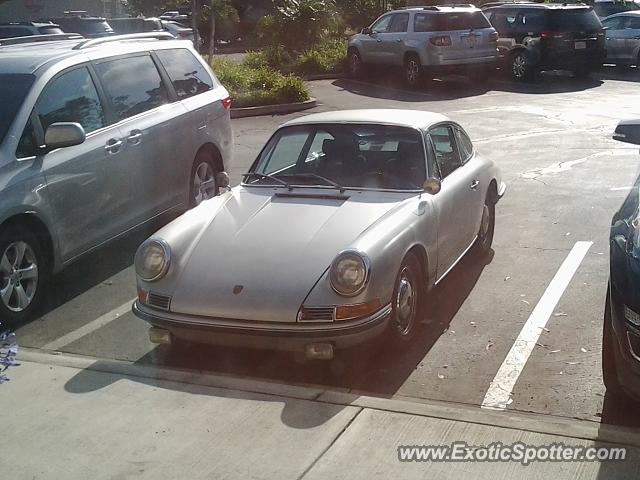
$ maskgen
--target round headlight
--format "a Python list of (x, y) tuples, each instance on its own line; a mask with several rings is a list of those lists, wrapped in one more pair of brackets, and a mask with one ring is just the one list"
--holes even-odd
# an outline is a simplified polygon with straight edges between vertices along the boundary
[(136, 253), (134, 262), (137, 275), (144, 281), (151, 282), (159, 280), (167, 273), (170, 262), (170, 250), (167, 243), (158, 239), (151, 239), (144, 242), (138, 249)]
[(361, 292), (368, 280), (370, 267), (368, 257), (360, 252), (354, 251), (344, 251), (338, 255), (331, 265), (330, 274), (330, 280), (332, 288), (339, 294), (347, 296), (353, 296)]

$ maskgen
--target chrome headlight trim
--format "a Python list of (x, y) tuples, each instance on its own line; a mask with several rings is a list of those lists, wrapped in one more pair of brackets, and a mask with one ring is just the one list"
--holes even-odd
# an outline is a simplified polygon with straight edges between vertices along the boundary
[[(169, 245), (165, 240), (158, 238), (150, 238), (142, 243), (136, 252), (134, 259), (134, 265), (137, 276), (144, 281), (149, 283), (157, 281), (164, 277), (168, 271), (171, 263), (171, 251)], [(145, 278), (140, 272), (139, 263), (145, 259), (140, 256), (146, 255), (148, 248), (153, 245), (160, 247), (163, 253), (163, 265), (159, 272), (154, 277)]]
[[(333, 261), (329, 270), (329, 277), (331, 288), (338, 294), (342, 296), (351, 297), (355, 296), (362, 292), (368, 283), (370, 276), (371, 266), (371, 262), (368, 256), (363, 252), (353, 249), (349, 249), (339, 252)], [(335, 278), (336, 272), (336, 268), (340, 261), (346, 258), (346, 257), (357, 258), (361, 261), (364, 269), (364, 277), (362, 282), (355, 291), (341, 291), (339, 287), (336, 284)]]

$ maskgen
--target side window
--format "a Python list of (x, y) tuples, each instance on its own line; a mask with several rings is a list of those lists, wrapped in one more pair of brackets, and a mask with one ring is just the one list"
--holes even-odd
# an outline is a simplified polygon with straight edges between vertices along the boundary
[(11, 27), (0, 28), (0, 38), (10, 38), (28, 36), (32, 36), (32, 32), (29, 28)]
[(32, 121), (29, 120), (26, 125), (23, 132), (17, 147), (16, 152), (16, 158), (24, 158), (33, 156), (37, 154), (37, 147), (38, 147)]
[(159, 73), (152, 59), (149, 55), (115, 59), (99, 63), (96, 67), (106, 92), (119, 120), (122, 120), (155, 108), (168, 102), (168, 95)]
[(466, 133), (460, 128), (456, 127), (455, 130), (458, 141), (458, 145), (463, 163), (469, 160), (473, 154), (473, 146), (471, 141)]
[(428, 135), (425, 142), (427, 146), (429, 171), (430, 175), (436, 178), (441, 179), (443, 178), (439, 165), (436, 159), (435, 146), (434, 148), (433, 142)]
[(526, 31), (535, 32), (539, 32), (544, 30), (545, 20), (545, 12), (539, 11), (524, 11), (520, 16), (517, 23), (522, 25)]
[(456, 147), (456, 142), (453, 130), (450, 126), (439, 126), (430, 130), (429, 135), (435, 151), (436, 161), (441, 172), (442, 178), (446, 177), (462, 165), (459, 154)]
[(635, 30), (639, 30), (640, 28), (640, 17), (634, 16), (636, 17), (633, 17), (629, 18), (629, 23), (628, 23), (626, 28)]
[(404, 13), (402, 14), (397, 14), (393, 15), (393, 19), (390, 26), (388, 32), (396, 33), (400, 33), (407, 32), (408, 25), (409, 19), (409, 13)]
[(213, 80), (210, 75), (202, 65), (193, 55), (188, 49), (172, 49), (170, 50), (158, 50), (156, 53), (167, 72), (179, 99), (190, 97), (213, 89)]
[(387, 32), (388, 29), (393, 16), (391, 15), (386, 15), (381, 18), (374, 23), (371, 28), (374, 33), (383, 33)]

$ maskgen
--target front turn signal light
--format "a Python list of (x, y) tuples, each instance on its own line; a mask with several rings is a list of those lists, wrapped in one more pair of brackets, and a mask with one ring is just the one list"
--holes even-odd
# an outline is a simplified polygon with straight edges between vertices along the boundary
[(348, 305), (343, 305), (336, 307), (335, 316), (335, 320), (344, 320), (353, 319), (369, 315), (380, 309), (381, 305), (380, 299), (377, 298), (373, 300), (365, 303), (352, 304)]

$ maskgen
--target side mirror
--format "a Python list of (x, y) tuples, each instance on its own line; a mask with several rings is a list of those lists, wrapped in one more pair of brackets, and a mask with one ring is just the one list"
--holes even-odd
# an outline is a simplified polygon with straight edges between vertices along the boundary
[(45, 132), (45, 153), (55, 149), (68, 147), (81, 144), (85, 141), (86, 137), (84, 129), (79, 123), (69, 122), (58, 122), (50, 125)]
[(225, 188), (229, 187), (230, 181), (228, 173), (223, 171), (224, 172), (219, 172), (216, 176), (216, 184), (217, 184), (219, 188)]
[(432, 177), (430, 177), (424, 182), (423, 187), (424, 191), (429, 194), (434, 195), (438, 193), (441, 189), (441, 183), (439, 179)]
[(619, 141), (636, 145), (640, 145), (640, 118), (635, 120), (631, 120), (621, 121), (616, 128), (612, 138)]
[(363, 29), (362, 27), (361, 33), (367, 35), (371, 35), (373, 32), (371, 28), (369, 27), (364, 27)]

